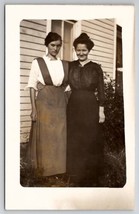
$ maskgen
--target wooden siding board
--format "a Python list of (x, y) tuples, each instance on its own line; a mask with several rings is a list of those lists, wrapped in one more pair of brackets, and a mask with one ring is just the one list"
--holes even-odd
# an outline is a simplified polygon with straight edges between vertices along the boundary
[(26, 131), (26, 133), (30, 131), (30, 128), (25, 128), (24, 126), (21, 130), (20, 128), (20, 133), (25, 133)]
[(34, 50), (30, 49), (22, 48), (20, 52), (21, 55), (34, 56), (42, 56), (44, 53), (44, 51), (38, 50)]
[(93, 47), (96, 47), (97, 45), (97, 47), (109, 49), (113, 51), (113, 42), (112, 44), (106, 43), (106, 42), (102, 40), (103, 41), (98, 40), (101, 38), (96, 38), (94, 39), (93, 39), (95, 46)]
[(36, 29), (37, 30), (31, 29), (29, 29), (25, 27), (21, 27), (20, 29), (20, 33), (30, 35), (36, 37), (38, 37), (44, 39), (46, 35), (44, 32), (41, 32)]
[(38, 56), (30, 56), (24, 55), (20, 55), (20, 62), (25, 62), (30, 63)]
[(103, 64), (103, 62), (107, 63), (105, 62), (110, 63), (112, 64), (113, 63), (113, 59), (108, 59), (104, 57), (95, 55), (91, 56), (89, 55), (88, 59), (89, 58), (91, 60), (96, 60), (101, 64)]
[(93, 49), (93, 50), (100, 51), (104, 53), (108, 53), (113, 54), (113, 50), (105, 47), (102, 47), (95, 45)]
[(104, 67), (102, 65), (102, 68), (103, 72), (112, 73), (113, 73), (113, 69)]
[(24, 19), (21, 21), (26, 21), (32, 23), (36, 23), (40, 25), (41, 26), (45, 26), (46, 28), (46, 21), (48, 20), (44, 19), (39, 19), (41, 20), (37, 19)]
[(112, 40), (113, 42), (113, 39), (114, 35), (112, 35), (103, 31), (99, 30), (97, 30), (93, 29), (88, 26), (83, 25), (82, 28), (83, 30), (91, 34), (92, 34), (92, 39), (93, 37), (93, 35), (100, 36), (106, 39)]
[(21, 129), (23, 127), (30, 127), (31, 125), (31, 121), (28, 121), (24, 122), (26, 121), (22, 122), (21, 120), (20, 125)]
[(107, 58), (113, 59), (113, 54), (109, 53), (100, 52), (102, 53), (99, 52), (101, 51), (94, 50), (93, 52), (92, 50), (90, 54), (100, 56)]
[(24, 71), (28, 72), (26, 71), (30, 70), (31, 66), (31, 63), (29, 62), (22, 62), (21, 60), (20, 64), (20, 68), (21, 72)]
[(22, 91), (21, 89), (20, 91), (20, 100), (21, 98), (22, 97), (29, 97), (30, 95), (30, 93), (28, 89), (24, 90)]
[(113, 70), (113, 65), (107, 62), (103, 62), (103, 66), (106, 68)]
[(28, 77), (24, 76), (20, 76), (20, 83), (25, 83), (26, 85), (28, 81)]
[(46, 46), (42, 44), (28, 43), (24, 41), (20, 41), (20, 48), (25, 48), (33, 50), (40, 50), (44, 52), (45, 52), (46, 47), (44, 47)]
[(93, 34), (85, 30), (84, 29), (83, 27), (82, 31), (88, 34), (88, 35), (94, 42), (95, 44), (95, 40), (100, 41), (104, 43), (110, 44), (113, 45), (113, 40), (111, 40), (107, 38), (101, 36), (101, 33), (98, 35)]
[(104, 62), (102, 61), (101, 63), (99, 59), (93, 58), (92, 60), (97, 63), (104, 67), (109, 69), (109, 67), (112, 71), (113, 69), (113, 65), (108, 62)]
[(25, 88), (27, 85), (27, 83), (20, 83), (20, 88), (21, 90), (25, 90)]
[(20, 76), (23, 77), (21, 76), (29, 77), (30, 71), (30, 69), (22, 69), (21, 67), (20, 72)]
[(26, 116), (31, 114), (31, 109), (29, 110), (21, 110), (20, 115), (22, 116)]
[(20, 97), (20, 103), (22, 104), (27, 103), (25, 104), (30, 104), (30, 97), (26, 97), (22, 96), (24, 97)]
[(20, 22), (20, 27), (24, 27), (32, 29), (35, 29), (36, 31), (36, 29), (40, 31), (41, 32), (47, 33), (46, 32), (46, 26), (41, 24), (40, 26), (40, 23), (35, 22), (31, 21), (23, 20)]
[(30, 121), (30, 115), (23, 115), (25, 116), (20, 116), (20, 121), (22, 122), (26, 121)]
[[(100, 22), (104, 23), (102, 24), (104, 25), (106, 26), (104, 27), (109, 26), (113, 27), (113, 19), (99, 19), (99, 23)], [(98, 19), (97, 18), (97, 20), (98, 20)]]
[(34, 37), (34, 35), (28, 35), (20, 33), (20, 41), (25, 41), (29, 43), (38, 44), (44, 44), (44, 38), (38, 37)]
[[(113, 29), (113, 25), (114, 24), (110, 25), (103, 20), (101, 19), (102, 20), (98, 19), (93, 19), (95, 20), (90, 20), (88, 21), (96, 25), (101, 27), (101, 28), (105, 29), (105, 28), (110, 30), (111, 32)], [(106, 19), (105, 18), (105, 20), (106, 20)]]
[(103, 26), (97, 25), (99, 24), (94, 23), (94, 21), (88, 21), (84, 20), (82, 21), (83, 25), (83, 26), (87, 26), (95, 30), (101, 31), (113, 36), (114, 34), (113, 29), (111, 28), (107, 28)]
[(23, 110), (31, 110), (31, 104), (29, 103), (25, 104), (27, 103), (21, 103), (20, 105), (20, 109)]

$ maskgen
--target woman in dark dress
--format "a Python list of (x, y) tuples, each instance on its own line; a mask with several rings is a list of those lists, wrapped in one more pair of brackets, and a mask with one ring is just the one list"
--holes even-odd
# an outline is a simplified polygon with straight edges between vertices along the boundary
[(88, 55), (94, 44), (88, 36), (87, 34), (83, 33), (77, 38), (76, 38), (73, 44), (75, 49), (78, 60), (71, 62), (70, 66), (69, 77), (69, 84), (72, 92), (68, 103), (67, 112), (67, 172), (75, 186), (81, 187), (94, 186), (98, 186), (98, 179), (99, 173), (101, 169), (103, 160), (103, 149), (102, 132), (100, 132), (101, 125), (100, 124), (104, 122), (105, 118), (104, 111), (104, 89), (103, 72), (99, 64), (93, 62), (88, 59)]

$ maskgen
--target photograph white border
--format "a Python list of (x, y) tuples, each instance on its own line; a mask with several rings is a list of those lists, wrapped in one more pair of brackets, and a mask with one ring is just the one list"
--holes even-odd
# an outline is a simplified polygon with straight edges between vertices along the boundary
[[(134, 53), (134, 6), (123, 5), (125, 6), (101, 5), (97, 6), (91, 5), (33, 5), (6, 5), (5, 33), (6, 41), (5, 73), (6, 95), (5, 99), (6, 127), (5, 126), (6, 140), (5, 152), (6, 156), (5, 161), (5, 208), (8, 210), (131, 210), (134, 208), (135, 180), (135, 104), (135, 90)], [(126, 155), (127, 175), (126, 185), (122, 188), (48, 188), (22, 187), (20, 184), (20, 133), (20, 22), (24, 19), (74, 19), (78, 20), (93, 19), (102, 19), (104, 18), (114, 18), (119, 25), (122, 26), (123, 44), (123, 61), (124, 97), (125, 129)]]

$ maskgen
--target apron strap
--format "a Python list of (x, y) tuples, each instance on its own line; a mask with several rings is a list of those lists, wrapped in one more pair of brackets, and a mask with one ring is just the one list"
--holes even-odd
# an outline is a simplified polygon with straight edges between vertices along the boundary
[(38, 62), (40, 69), (41, 72), (45, 83), (47, 85), (53, 85), (53, 83), (51, 77), (49, 73), (48, 68), (43, 58), (41, 57), (39, 57), (35, 59), (38, 61)]

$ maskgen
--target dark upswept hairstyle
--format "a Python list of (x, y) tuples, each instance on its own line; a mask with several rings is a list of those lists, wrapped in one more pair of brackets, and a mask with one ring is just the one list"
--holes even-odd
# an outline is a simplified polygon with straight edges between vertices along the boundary
[(89, 51), (94, 47), (94, 43), (89, 37), (86, 33), (81, 33), (80, 36), (75, 39), (73, 43), (74, 48), (76, 49), (78, 44), (85, 44), (87, 48)]
[(60, 40), (62, 46), (62, 39), (60, 35), (55, 32), (49, 32), (45, 39), (45, 43), (44, 43), (47, 48), (48, 46), (48, 45), (50, 42)]

